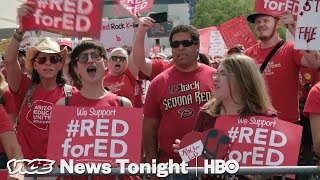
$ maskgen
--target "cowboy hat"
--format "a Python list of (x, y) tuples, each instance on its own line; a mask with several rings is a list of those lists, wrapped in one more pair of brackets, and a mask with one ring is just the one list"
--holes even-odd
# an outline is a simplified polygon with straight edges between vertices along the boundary
[(51, 40), (51, 39), (46, 37), (41, 39), (32, 47), (28, 48), (26, 52), (26, 56), (25, 67), (28, 72), (32, 72), (33, 68), (33, 60), (34, 60), (36, 55), (40, 52), (47, 53), (54, 53), (59, 54), (59, 55), (61, 58), (61, 62), (64, 64), (68, 55), (67, 48), (65, 47), (61, 52), (60, 49), (59, 44), (55, 41)]

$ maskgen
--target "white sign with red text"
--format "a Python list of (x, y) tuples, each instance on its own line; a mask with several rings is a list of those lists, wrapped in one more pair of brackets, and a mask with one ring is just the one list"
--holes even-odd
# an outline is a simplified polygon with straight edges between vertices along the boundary
[(299, 8), (299, 12), (295, 36), (295, 49), (314, 50), (320, 50), (320, 21), (315, 19), (317, 19), (320, 17), (320, 1), (300, 0)]
[(134, 30), (133, 25), (132, 27), (133, 22), (132, 18), (127, 18), (125, 19), (104, 20), (102, 21), (100, 41), (106, 49), (111, 48), (118, 47), (127, 46), (131, 47), (133, 42)]

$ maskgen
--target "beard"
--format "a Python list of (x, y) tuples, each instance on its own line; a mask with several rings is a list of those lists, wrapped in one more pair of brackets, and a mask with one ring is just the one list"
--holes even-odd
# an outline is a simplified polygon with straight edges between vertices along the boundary
[(268, 36), (264, 35), (266, 36), (261, 35), (263, 36), (258, 36), (258, 38), (262, 41), (267, 41), (271, 39), (277, 32), (276, 23), (275, 23), (272, 29), (272, 31), (270, 35)]

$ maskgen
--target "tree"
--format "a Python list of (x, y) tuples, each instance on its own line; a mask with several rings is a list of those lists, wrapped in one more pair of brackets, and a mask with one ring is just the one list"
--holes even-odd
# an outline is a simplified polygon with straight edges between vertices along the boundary
[[(255, 0), (197, 0), (196, 7), (196, 13), (195, 17), (192, 22), (193, 25), (199, 29), (212, 26), (217, 26), (225, 22), (238, 16), (244, 15), (246, 18), (250, 13), (251, 15), (254, 11)], [(280, 37), (285, 38), (285, 28), (281, 27), (280, 30)], [(253, 24), (249, 23), (251, 30), (255, 33)]]

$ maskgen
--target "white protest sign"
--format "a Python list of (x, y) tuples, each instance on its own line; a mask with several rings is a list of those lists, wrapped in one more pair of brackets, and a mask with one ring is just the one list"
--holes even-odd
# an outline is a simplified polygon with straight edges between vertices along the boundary
[(182, 161), (188, 162), (193, 159), (199, 156), (201, 156), (203, 149), (203, 144), (201, 140), (198, 141), (186, 147), (179, 150), (180, 158), (181, 156)]
[(320, 16), (320, 1), (300, 0), (299, 7), (299, 12), (295, 36), (295, 49), (314, 50), (320, 50), (320, 21), (318, 20)]
[(125, 19), (104, 20), (102, 22), (100, 40), (106, 49), (111, 48), (118, 47), (127, 46), (131, 47), (133, 42), (134, 30), (133, 25), (132, 27), (133, 22), (132, 18), (127, 18)]
[(224, 50), (225, 44), (223, 39), (219, 31), (217, 30), (212, 30), (210, 34), (210, 40), (208, 48), (208, 54), (213, 57), (218, 56), (223, 56), (225, 54)]

